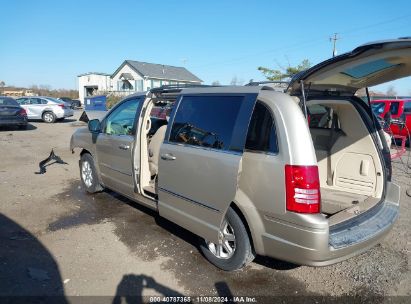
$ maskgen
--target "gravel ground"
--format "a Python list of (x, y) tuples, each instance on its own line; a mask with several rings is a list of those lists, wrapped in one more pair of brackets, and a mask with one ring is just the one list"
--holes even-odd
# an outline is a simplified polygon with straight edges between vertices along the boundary
[[(313, 299), (331, 299), (326, 296), (338, 296), (342, 299), (365, 299), (374, 302), (387, 302), (397, 299), (404, 302), (411, 301), (410, 243), (411, 199), (405, 193), (406, 188), (411, 186), (411, 179), (401, 161), (393, 161), (394, 181), (401, 186), (401, 216), (388, 237), (379, 245), (361, 255), (338, 264), (319, 268), (299, 266), (267, 258), (261, 257), (241, 271), (230, 273), (220, 271), (211, 265), (201, 256), (196, 245), (197, 237), (120, 195), (108, 191), (91, 196), (86, 194), (79, 181), (78, 164), (78, 154), (71, 154), (68, 147), (70, 136), (80, 124), (73, 119), (51, 125), (33, 121), (28, 131), (0, 130), (0, 296), (15, 295), (42, 295), (87, 296), (170, 295), (281, 296), (284, 301), (305, 301), (307, 295)], [(52, 147), (68, 165), (53, 164), (47, 167), (47, 173), (43, 175), (34, 174), (38, 169), (38, 162), (47, 157)], [(262, 301), (270, 302), (272, 298), (257, 298)], [(409, 296), (393, 298), (389, 296)]]

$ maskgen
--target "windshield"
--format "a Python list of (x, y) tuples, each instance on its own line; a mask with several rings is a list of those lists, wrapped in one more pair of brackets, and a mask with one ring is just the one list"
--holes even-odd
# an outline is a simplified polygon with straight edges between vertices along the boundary
[(0, 105), (5, 106), (17, 106), (19, 105), (14, 99), (6, 97), (0, 97)]

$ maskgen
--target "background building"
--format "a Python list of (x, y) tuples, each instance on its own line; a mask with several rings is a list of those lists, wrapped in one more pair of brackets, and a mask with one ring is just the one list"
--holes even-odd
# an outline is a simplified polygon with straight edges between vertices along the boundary
[(125, 60), (116, 70), (112, 75), (92, 72), (78, 75), (79, 83), (79, 98), (84, 104), (84, 98), (88, 96), (103, 94), (112, 94), (124, 96), (137, 92), (146, 91), (152, 88), (159, 87), (163, 85), (199, 84), (203, 81), (183, 67), (178, 67), (160, 64), (156, 64), (129, 60)]
[(110, 74), (93, 72), (83, 73), (85, 74), (78, 75), (79, 87), (79, 99), (84, 105), (84, 97), (89, 96), (95, 95), (99, 92), (109, 92), (111, 89), (111, 83)]

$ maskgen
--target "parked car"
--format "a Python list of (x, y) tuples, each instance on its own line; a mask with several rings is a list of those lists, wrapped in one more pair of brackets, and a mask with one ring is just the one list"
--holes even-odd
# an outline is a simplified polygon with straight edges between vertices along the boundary
[(70, 107), (73, 109), (82, 107), (81, 106), (81, 102), (78, 100), (74, 100), (70, 98), (66, 97), (59, 97), (58, 99), (63, 101), (70, 105)]
[(20, 129), (27, 129), (27, 114), (25, 110), (12, 98), (4, 96), (0, 96), (0, 127), (17, 127)]
[(23, 97), (16, 100), (20, 105), (20, 106), (26, 110), (28, 119), (30, 120), (37, 119), (41, 119), (47, 123), (53, 123), (57, 120), (62, 120), (66, 118), (75, 115), (69, 104), (67, 104), (63, 101), (50, 97), (37, 96), (35, 97)]
[[(192, 232), (200, 237), (200, 248), (207, 260), (223, 270), (239, 269), (254, 259), (257, 254), (304, 265), (319, 266), (332, 264), (354, 256), (374, 246), (387, 234), (398, 218), (400, 188), (391, 181), (391, 166), (390, 153), (379, 124), (375, 124), (367, 105), (354, 94), (360, 88), (411, 75), (411, 38), (362, 45), (349, 53), (337, 56), (293, 77), (286, 94), (265, 86), (186, 88), (180, 89), (156, 88), (147, 93), (138, 93), (127, 97), (115, 106), (102, 120), (90, 120), (87, 128), (78, 129), (72, 136), (70, 147), (80, 149), (80, 177), (86, 192), (95, 193), (107, 187), (157, 212), (162, 216)], [(162, 100), (174, 98), (175, 102), (169, 120), (153, 129), (150, 117), (151, 108)], [(305, 106), (318, 116), (307, 125)], [(307, 98), (304, 93), (304, 87), (311, 87)]]
[(411, 99), (388, 99), (386, 100), (373, 100), (371, 103), (372, 108), (374, 113), (384, 120), (388, 114), (394, 122), (390, 126), (391, 131), (395, 135), (400, 135), (404, 136), (409, 137), (409, 132), (411, 132)]

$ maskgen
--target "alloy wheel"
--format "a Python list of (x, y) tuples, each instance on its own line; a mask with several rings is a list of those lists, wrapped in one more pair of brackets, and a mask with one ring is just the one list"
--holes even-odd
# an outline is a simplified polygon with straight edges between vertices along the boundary
[(91, 187), (93, 183), (93, 179), (92, 170), (90, 163), (87, 161), (85, 161), (82, 163), (82, 167), (81, 172), (84, 183), (87, 187)]
[(235, 237), (234, 230), (230, 224), (225, 220), (224, 220), (219, 231), (218, 244), (213, 243), (211, 242), (207, 242), (208, 248), (212, 254), (221, 259), (228, 259), (232, 257), (235, 251), (236, 247), (236, 241)]

